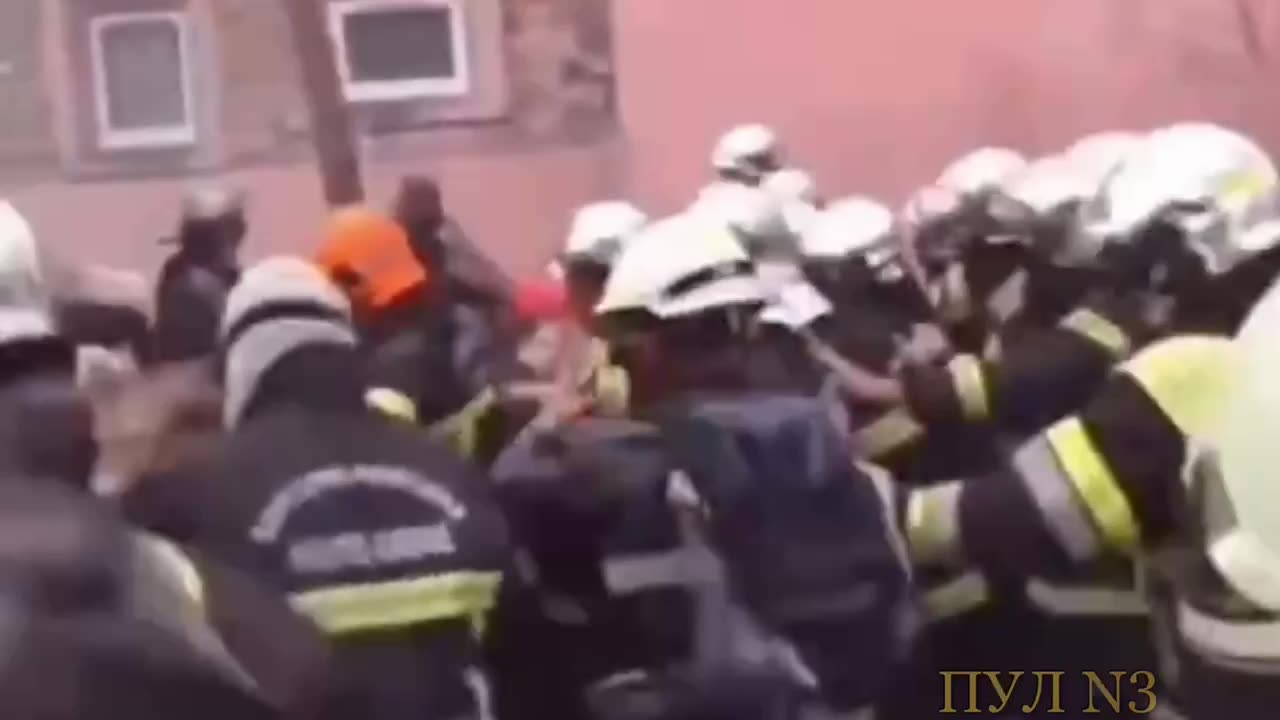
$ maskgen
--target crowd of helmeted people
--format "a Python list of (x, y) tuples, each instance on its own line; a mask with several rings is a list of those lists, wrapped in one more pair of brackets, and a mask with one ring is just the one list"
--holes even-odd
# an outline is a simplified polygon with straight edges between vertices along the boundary
[(1098, 133), (1038, 158), (991, 146), (958, 157), (896, 209), (868, 195), (832, 196), (792, 160), (772, 128), (732, 127), (712, 149), (712, 179), (681, 212), (656, 218), (623, 199), (591, 203), (573, 213), (564, 245), (539, 277), (511, 279), (448, 216), (439, 187), (427, 177), (407, 177), (390, 206), (337, 207), (302, 253), (240, 266), (252, 198), (218, 185), (192, 189), (153, 291), (139, 277), (56, 258), (16, 207), (0, 201), (0, 714), (6, 720), (915, 720), (946, 715), (1273, 718), (1280, 701), (1280, 487), (1268, 475), (1280, 462), (1280, 217), (1280, 175), (1264, 148), (1236, 130), (1202, 122)]

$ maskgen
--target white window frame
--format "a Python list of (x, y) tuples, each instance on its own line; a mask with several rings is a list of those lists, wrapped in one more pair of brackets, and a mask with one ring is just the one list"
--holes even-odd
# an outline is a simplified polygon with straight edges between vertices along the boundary
[[(471, 88), (468, 34), (464, 14), (464, 0), (339, 0), (329, 3), (329, 22), (338, 74), (347, 100), (351, 102), (379, 102), (458, 97), (467, 95)], [(454, 75), (450, 78), (423, 78), (414, 80), (352, 81), (345, 29), (345, 19), (356, 14), (432, 7), (449, 9)]]
[[(90, 19), (90, 43), (99, 145), (105, 149), (155, 149), (180, 147), (194, 145), (197, 139), (193, 89), (191, 31), (189, 18), (184, 12), (134, 12), (99, 15)], [(109, 88), (103, 39), (105, 33), (115, 27), (132, 23), (163, 21), (173, 24), (178, 33), (184, 115), (186, 122), (181, 125), (163, 125), (143, 128), (117, 129), (111, 127), (108, 92)]]

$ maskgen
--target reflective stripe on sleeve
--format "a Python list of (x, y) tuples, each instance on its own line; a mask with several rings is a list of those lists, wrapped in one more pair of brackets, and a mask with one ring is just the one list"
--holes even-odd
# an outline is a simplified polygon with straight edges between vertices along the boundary
[(501, 580), (501, 574), (496, 572), (462, 571), (403, 580), (344, 585), (297, 593), (290, 596), (290, 602), (294, 609), (310, 617), (325, 633), (336, 634), (391, 628), (455, 618), (472, 619), (493, 607)]
[(1177, 625), (1179, 633), (1198, 654), (1211, 661), (1249, 660), (1274, 662), (1280, 660), (1280, 620), (1254, 622), (1232, 621), (1209, 615), (1184, 602), (1179, 602), (1177, 610)]
[(706, 548), (693, 546), (673, 549), (669, 551), (612, 556), (603, 560), (601, 568), (606, 587), (613, 595), (622, 596), (664, 587), (692, 586), (715, 582), (720, 579), (721, 568), (718, 559)]
[(910, 414), (905, 408), (898, 408), (882, 415), (874, 421), (858, 429), (854, 434), (855, 442), (865, 455), (873, 458), (883, 456), (901, 448), (916, 440), (923, 435), (924, 429)]
[(1115, 358), (1127, 357), (1131, 351), (1131, 344), (1127, 334), (1116, 324), (1094, 311), (1086, 308), (1081, 308), (1074, 311), (1062, 320), (1060, 326), (1077, 334), (1100, 346)]
[(379, 387), (367, 389), (364, 397), (366, 406), (391, 418), (413, 424), (417, 423), (417, 414), (415, 402), (406, 395), (391, 388)]
[(1079, 419), (1072, 417), (1059, 422), (1047, 431), (1045, 436), (1063, 470), (1089, 513), (1094, 523), (1111, 547), (1122, 552), (1131, 552), (1138, 547), (1140, 533), (1132, 510), (1105, 458), (1100, 455)]
[(198, 615), (202, 618), (206, 609), (206, 601), (203, 581), (198, 571), (192, 562), (177, 546), (162, 538), (148, 534), (141, 535), (143, 548), (158, 562), (159, 566), (199, 611)]
[(976, 421), (988, 419), (990, 412), (990, 402), (982, 364), (979, 359), (971, 355), (958, 355), (948, 363), (947, 369), (950, 376), (964, 416), (967, 420)]
[(1050, 615), (1061, 616), (1105, 617), (1145, 616), (1149, 614), (1150, 608), (1144, 597), (1138, 591), (1094, 585), (1057, 585), (1038, 579), (1031, 579), (1025, 586), (1028, 601)]
[(1081, 563), (1091, 560), (1100, 553), (1103, 541), (1090, 519), (1088, 512), (1073, 490), (1075, 485), (1067, 475), (1053, 448), (1044, 437), (1036, 437), (1020, 447), (1013, 455), (1012, 466), (1042, 515), (1046, 525), (1060, 546), (1073, 561)]
[(970, 571), (955, 579), (924, 591), (922, 602), (930, 620), (937, 621), (955, 617), (979, 608), (990, 599), (990, 588), (984, 576), (979, 571)]
[(1010, 275), (994, 290), (989, 294), (986, 306), (993, 319), (1002, 325), (1010, 320), (1018, 311), (1023, 306), (1028, 282), (1028, 272), (1024, 269), (1020, 269)]
[(959, 518), (959, 502), (963, 487), (962, 481), (951, 481), (929, 487), (913, 490), (908, 500), (906, 518), (906, 533), (911, 560), (915, 565), (937, 564), (956, 559), (960, 554), (962, 541)]

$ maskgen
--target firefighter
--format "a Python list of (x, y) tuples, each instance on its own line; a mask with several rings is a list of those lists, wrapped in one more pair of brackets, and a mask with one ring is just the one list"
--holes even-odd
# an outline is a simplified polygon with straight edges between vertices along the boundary
[[(584, 686), (595, 717), (678, 718), (786, 718), (799, 702), (821, 717), (863, 709), (883, 691), (910, 635), (906, 583), (872, 482), (858, 482), (841, 435), (815, 397), (760, 389), (751, 382), (749, 330), (758, 311), (771, 299), (748, 255), (724, 225), (703, 215), (685, 215), (655, 223), (626, 247), (614, 268), (597, 309), (599, 325), (631, 379), (632, 399), (628, 421), (579, 421), (512, 451), (498, 462), (498, 478), (520, 538), (534, 558), (551, 634), (561, 638), (564, 677), (540, 682)], [(841, 604), (854, 583), (876, 582), (873, 602)]]
[[(1155, 586), (1170, 591), (1166, 602), (1157, 606), (1162, 620), (1156, 627), (1169, 632), (1173, 650), (1161, 670), (1174, 687), (1179, 708), (1192, 720), (1221, 717), (1267, 717), (1278, 702), (1277, 676), (1280, 672), (1274, 631), (1280, 606), (1276, 579), (1280, 575), (1273, 515), (1278, 498), (1267, 476), (1276, 459), (1271, 431), (1280, 411), (1280, 396), (1275, 376), (1277, 330), (1280, 326), (1280, 293), (1273, 288), (1250, 314), (1236, 340), (1228, 362), (1217, 364), (1205, 361), (1208, 382), (1171, 388), (1160, 408), (1178, 426), (1186, 459), (1184, 475), (1186, 519), (1162, 548), (1157, 568), (1164, 583)], [(1183, 405), (1194, 407), (1197, 402), (1208, 408), (1211, 421), (1207, 430), (1179, 420)], [(1227, 386), (1222, 398), (1211, 394)]]
[(1031, 432), (1071, 410), (1080, 398), (1087, 398), (1112, 364), (1156, 337), (1173, 331), (1232, 333), (1243, 313), (1269, 283), (1280, 262), (1275, 249), (1275, 170), (1269, 158), (1249, 139), (1218, 126), (1176, 126), (1153, 134), (1134, 157), (1111, 174), (1098, 198), (1085, 200), (1074, 223), (1041, 236), (1037, 254), (1056, 262), (1091, 269), (1083, 299), (1054, 326), (1023, 340), (996, 363), (971, 354), (958, 355), (946, 368), (909, 368), (903, 377), (911, 413), (928, 424), (993, 420), (1005, 430)]
[[(1278, 240), (1273, 203), (1275, 176), (1269, 161), (1248, 139), (1219, 127), (1181, 127), (1161, 136), (1138, 175), (1134, 168), (1125, 168), (1110, 189), (1115, 196), (1135, 201), (1139, 208), (1113, 202), (1116, 220), (1104, 227), (1134, 227), (1140, 241), (1166, 243), (1153, 255), (1158, 263), (1179, 263), (1162, 289), (1173, 294), (1175, 303), (1166, 332), (1178, 330), (1180, 318), (1199, 316), (1203, 285), (1217, 286), (1216, 299), (1228, 308), (1240, 306), (1256, 285), (1243, 284), (1239, 279), (1276, 276), (1273, 248)], [(1045, 568), (1026, 585), (1029, 602), (1047, 618), (1033, 644), (1040, 644), (1042, 663), (1047, 659), (1077, 667), (1149, 663), (1140, 648), (1147, 644), (1135, 620), (1146, 612), (1146, 603), (1134, 596), (1132, 571), (1112, 561), (1095, 566), (1101, 583), (1086, 585), (1061, 582), (1061, 568)], [(1100, 399), (1076, 416), (1057, 422), (1015, 454), (1013, 468), (1029, 483), (1040, 482), (1030, 475), (1036, 469), (1047, 472), (1046, 462), (1059, 463), (1076, 483), (1085, 483), (1085, 472), (1104, 480), (1112, 470), (1085, 451), (1079, 424), (1100, 412), (1100, 422), (1115, 423), (1109, 403), (1119, 403), (1121, 411), (1138, 403), (1125, 382), (1112, 380)], [(1129, 374), (1163, 371), (1170, 364), (1149, 359), (1165, 355), (1147, 350), (1125, 366)], [(1221, 313), (1220, 305), (1214, 307), (1213, 322), (1189, 327), (1221, 335), (1233, 333), (1232, 313)], [(1124, 443), (1112, 449), (1122, 455), (1148, 443), (1136, 428), (1132, 436), (1112, 431), (1113, 440)], [(923, 490), (921, 497), (945, 497), (960, 487), (953, 484)], [(1039, 500), (1048, 502), (1046, 485), (1031, 485)], [(1100, 498), (1084, 498), (1084, 503), (1106, 503), (1106, 489)], [(1206, 342), (1183, 341), (1178, 347), (1202, 347)], [(1178, 196), (1200, 198), (1193, 204), (1174, 201)], [(1107, 458), (1107, 462), (1134, 462), (1131, 458)], [(1219, 392), (1208, 378), (1205, 392)], [(1228, 229), (1224, 232), (1196, 232), (1215, 227)], [(1195, 223), (1183, 215), (1194, 209)]]
[(238, 278), (240, 267), (237, 255), (248, 229), (243, 196), (225, 187), (212, 186), (193, 189), (183, 201), (181, 225), (174, 242), (178, 247), (162, 267), (156, 290), (153, 359), (157, 362), (174, 362), (210, 357), (217, 342), (217, 326), (226, 294)]
[(367, 409), (356, 335), (347, 298), (309, 261), (288, 257), (267, 259), (249, 270), (230, 294), (221, 328), (224, 384), (223, 420), (229, 436), (181, 484), (187, 500), (180, 505), (194, 548), (287, 595), (292, 606), (322, 630), (335, 647), (336, 708), (370, 718), (485, 717), (491, 703), (480, 648), (484, 626), (509, 561), (505, 525), (480, 476), (463, 461), (411, 428)]
[[(528, 354), (540, 349), (545, 358), (535, 364), (551, 367), (542, 373), (551, 383), (524, 386), (537, 389), (528, 393), (515, 392), (518, 387), (497, 385), (481, 391), (462, 408), (435, 426), (438, 432), (453, 439), (454, 444), (464, 455), (487, 463), (530, 422), (549, 422), (560, 413), (588, 409), (605, 412), (619, 412), (625, 407), (627, 390), (626, 376), (610, 365), (607, 346), (589, 333), (593, 324), (591, 310), (603, 289), (612, 262), (629, 239), (649, 221), (642, 211), (626, 201), (604, 201), (583, 206), (574, 214), (565, 248), (552, 267), (564, 277), (529, 285), (520, 300), (533, 300), (536, 295), (542, 295), (541, 326), (521, 349)], [(554, 300), (558, 295), (560, 308), (544, 301)]]
[(985, 304), (1023, 263), (1024, 252), (1018, 243), (1001, 242), (1005, 237), (994, 234), (991, 220), (986, 211), (987, 198), (1000, 184), (1025, 167), (1028, 161), (1020, 154), (1007, 148), (984, 147), (965, 154), (948, 165), (931, 185), (918, 191), (908, 203), (904, 216), (905, 255), (915, 268), (934, 304), (938, 317), (959, 349), (979, 352), (985, 342), (990, 324)]

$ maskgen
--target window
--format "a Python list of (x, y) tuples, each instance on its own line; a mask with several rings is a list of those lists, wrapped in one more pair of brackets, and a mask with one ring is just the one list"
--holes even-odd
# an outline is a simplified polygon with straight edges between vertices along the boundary
[(330, 19), (339, 73), (347, 99), (357, 102), (397, 101), (436, 97), (453, 97), (466, 94), (469, 89), (466, 36), (461, 0), (340, 0), (330, 5)]
[(94, 17), (90, 20), (91, 54), (99, 145), (106, 149), (163, 148), (191, 145), (196, 142), (190, 72), (190, 39), (186, 16), (181, 13), (130, 13)]

